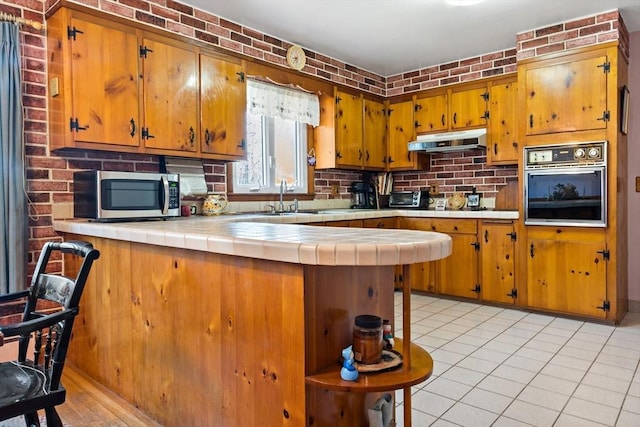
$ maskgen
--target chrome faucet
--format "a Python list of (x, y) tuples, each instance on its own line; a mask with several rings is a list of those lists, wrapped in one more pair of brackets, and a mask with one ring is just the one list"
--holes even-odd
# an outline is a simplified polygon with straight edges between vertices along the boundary
[(284, 202), (284, 193), (286, 189), (287, 184), (285, 179), (284, 178), (281, 180), (280, 187), (279, 202), (279, 206), (278, 210), (279, 212), (283, 212), (285, 211)]

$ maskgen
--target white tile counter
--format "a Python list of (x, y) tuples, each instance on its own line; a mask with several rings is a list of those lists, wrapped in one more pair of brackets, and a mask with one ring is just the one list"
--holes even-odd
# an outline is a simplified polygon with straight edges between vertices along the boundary
[(318, 213), (299, 213), (279, 215), (247, 214), (206, 217), (199, 216), (160, 221), (110, 223), (92, 222), (84, 220), (54, 220), (54, 230), (61, 232), (216, 253), (303, 264), (336, 266), (341, 265), (399, 265), (430, 261), (448, 256), (451, 252), (451, 240), (446, 234), (408, 230), (387, 230), (360, 228), (356, 229), (299, 225), (305, 223), (400, 216), (422, 217), (516, 219), (518, 212), (496, 211), (431, 211), (391, 210), (345, 210), (322, 211)]

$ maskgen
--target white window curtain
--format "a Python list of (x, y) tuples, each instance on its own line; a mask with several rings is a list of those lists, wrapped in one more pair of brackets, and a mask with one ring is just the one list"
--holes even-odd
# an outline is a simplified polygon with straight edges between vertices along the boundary
[(319, 126), (320, 116), (319, 98), (316, 94), (290, 88), (262, 82), (252, 79), (247, 79), (247, 94), (248, 108), (249, 112), (253, 114), (290, 120), (308, 124), (314, 127)]

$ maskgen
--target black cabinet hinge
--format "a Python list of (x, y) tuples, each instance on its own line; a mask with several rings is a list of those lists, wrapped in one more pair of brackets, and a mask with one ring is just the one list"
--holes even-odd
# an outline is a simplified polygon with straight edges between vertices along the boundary
[(241, 139), (240, 143), (237, 146), (237, 147), (242, 149), (243, 150), (247, 149), (246, 148), (246, 143), (245, 139)]
[(597, 251), (597, 253), (602, 255), (602, 256), (605, 261), (609, 261), (610, 259), (610, 251), (606, 249), (605, 250), (599, 251)]
[(606, 300), (604, 300), (602, 306), (595, 307), (598, 309), (602, 310), (606, 312), (609, 312), (610, 310), (610, 302)]
[(597, 119), (597, 120), (610, 121), (610, 111), (604, 111), (602, 116), (598, 118)]
[(340, 97), (336, 97), (335, 99), (335, 103), (338, 104), (341, 100), (341, 98)]
[(71, 118), (70, 121), (70, 129), (73, 133), (73, 131), (78, 131), (85, 130), (88, 128), (79, 126), (79, 123), (77, 118), (75, 119)]
[(471, 289), (471, 291), (477, 293), (478, 295), (481, 291), (481, 287), (480, 284), (476, 284), (474, 288)]
[(142, 139), (148, 139), (155, 138), (155, 136), (150, 134), (149, 131), (148, 127), (146, 128), (142, 128), (141, 131), (141, 135)]
[(480, 243), (478, 242), (474, 242), (469, 245), (474, 246), (474, 248), (477, 252), (478, 251), (480, 250)]
[(517, 289), (514, 288), (509, 294), (506, 294), (506, 296), (516, 299), (514, 298), (517, 298), (517, 293), (518, 295)]
[(76, 28), (75, 26), (72, 28), (68, 26), (67, 29), (67, 33), (68, 39), (73, 39), (75, 42), (76, 38), (76, 35), (79, 34), (84, 34), (84, 32)]
[(604, 73), (609, 73), (611, 70), (611, 64), (610, 62), (606, 62), (604, 63), (599, 65), (596, 67), (602, 68)]
[(482, 119), (488, 120), (490, 117), (490, 113), (488, 110), (484, 112), (483, 116), (479, 117)]
[(480, 96), (486, 101), (490, 100), (489, 99), (489, 92), (486, 92), (481, 95)]
[(140, 57), (146, 59), (147, 57), (147, 53), (152, 52), (154, 51), (150, 49), (145, 46), (140, 46), (139, 49), (139, 53)]
[(515, 232), (511, 232), (506, 234), (508, 237), (509, 235), (512, 241), (517, 241), (517, 233)]
[(245, 73), (243, 72), (237, 72), (236, 75), (238, 75), (238, 81), (242, 83), (246, 82), (245, 81)]

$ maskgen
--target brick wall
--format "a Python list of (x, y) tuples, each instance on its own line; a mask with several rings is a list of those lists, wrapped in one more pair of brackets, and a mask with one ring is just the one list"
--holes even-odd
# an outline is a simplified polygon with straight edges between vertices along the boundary
[(437, 184), (441, 195), (445, 198), (455, 192), (470, 193), (473, 188), (485, 198), (494, 198), (498, 191), (510, 181), (517, 181), (518, 171), (517, 166), (513, 165), (501, 166), (489, 166), (486, 162), (486, 155), (484, 150), (469, 150), (465, 151), (437, 154), (432, 154), (430, 160), (431, 167), (429, 171), (421, 172), (400, 172), (394, 173), (394, 189), (400, 191), (420, 189), (428, 189), (428, 185)]
[(607, 12), (537, 29), (522, 32), (517, 35), (517, 57), (518, 61), (529, 58), (540, 56), (545, 54), (614, 41), (619, 41), (622, 51), (628, 60), (629, 54), (629, 33), (618, 10)]
[[(158, 158), (154, 156), (106, 153), (95, 151), (70, 151), (51, 154), (48, 149), (47, 124), (47, 110), (46, 41), (45, 32), (23, 26), (20, 31), (22, 40), (23, 100), (25, 112), (25, 143), (28, 193), (31, 200), (30, 212), (29, 271), (33, 270), (36, 259), (45, 241), (59, 238), (52, 228), (52, 214), (58, 204), (72, 202), (71, 179), (74, 170), (88, 168), (111, 170), (157, 170)], [(628, 34), (617, 11), (565, 23), (562, 28), (554, 26), (518, 34), (516, 48), (488, 54), (388, 77), (382, 77), (313, 51), (305, 50), (310, 60), (302, 72), (340, 84), (376, 94), (390, 96), (515, 71), (516, 61), (522, 55), (526, 56), (542, 54), (545, 43), (558, 50), (556, 39), (564, 32), (579, 31), (576, 41), (565, 40), (562, 49), (614, 39), (617, 28), (620, 44), (628, 47)], [(234, 52), (257, 58), (272, 64), (284, 66), (286, 50), (291, 43), (264, 34), (171, 0), (82, 0), (77, 3), (188, 36)], [(488, 167), (483, 153), (470, 152), (431, 156), (431, 171), (422, 173), (408, 172), (396, 174), (396, 190), (420, 188), (437, 181), (443, 191), (467, 191), (473, 186), (490, 198), (505, 181), (517, 177), (516, 167)], [(44, 23), (44, 13), (58, 0), (0, 0), (0, 11)], [(337, 184), (346, 199), (349, 183), (360, 178), (359, 172), (329, 171), (315, 172), (317, 198), (329, 198), (331, 185)], [(205, 161), (205, 170), (210, 190), (225, 191), (226, 166), (223, 162)]]
[(443, 64), (437, 65), (422, 69), (390, 76), (386, 78), (386, 93), (389, 97), (453, 84), (471, 81), (494, 76), (516, 72), (516, 48), (505, 50)]

